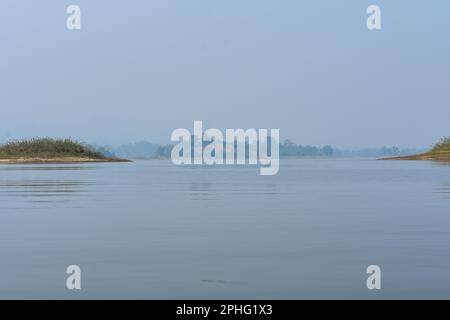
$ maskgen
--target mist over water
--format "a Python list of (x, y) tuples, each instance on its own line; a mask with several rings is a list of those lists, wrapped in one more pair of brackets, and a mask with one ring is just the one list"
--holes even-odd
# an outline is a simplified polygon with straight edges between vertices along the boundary
[[(275, 176), (260, 176), (256, 166), (174, 166), (170, 161), (156, 160), (113, 164), (0, 166), (0, 298), (316, 298), (449, 298), (450, 262), (447, 245), (450, 241), (450, 173), (448, 166), (427, 162), (377, 161), (370, 159), (322, 159), (281, 159), (280, 172)], [(65, 268), (71, 264), (78, 264), (82, 270), (82, 290), (76, 293), (65, 288)], [(366, 267), (372, 264), (381, 265), (383, 290), (369, 291), (366, 287)]]

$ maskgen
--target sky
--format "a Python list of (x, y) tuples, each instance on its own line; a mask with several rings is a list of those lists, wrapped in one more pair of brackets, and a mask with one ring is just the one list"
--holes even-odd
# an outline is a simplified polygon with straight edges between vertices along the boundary
[[(299, 144), (353, 148), (388, 146), (411, 147), (428, 147), (444, 136), (450, 136), (450, 1), (415, 1), (349, 0), (345, 1), (255, 0), (120, 0), (40, 0), (1, 0), (0, 8), (0, 141), (38, 136), (69, 137), (87, 142), (113, 145), (142, 140), (168, 144), (172, 130), (179, 128), (193, 129), (193, 120), (202, 120), (205, 128), (278, 128), (282, 139), (290, 139)], [(381, 7), (381, 30), (369, 31), (366, 26), (366, 9), (371, 3)], [(81, 7), (81, 30), (68, 30), (66, 9), (71, 3)]]

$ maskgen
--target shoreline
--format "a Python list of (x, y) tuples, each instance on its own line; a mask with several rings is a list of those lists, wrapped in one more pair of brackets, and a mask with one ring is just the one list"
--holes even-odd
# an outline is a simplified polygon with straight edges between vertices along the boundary
[(85, 163), (101, 163), (124, 162), (133, 162), (130, 160), (118, 158), (106, 158), (102, 159), (100, 158), (78, 157), (57, 157), (51, 158), (29, 157), (18, 157), (16, 158), (0, 158), (0, 165), (3, 164), (62, 164)]
[(379, 160), (414, 160), (437, 161), (450, 162), (450, 152), (446, 151), (442, 152), (440, 152), (426, 153), (414, 155), (400, 156), (390, 157), (386, 157), (378, 159)]

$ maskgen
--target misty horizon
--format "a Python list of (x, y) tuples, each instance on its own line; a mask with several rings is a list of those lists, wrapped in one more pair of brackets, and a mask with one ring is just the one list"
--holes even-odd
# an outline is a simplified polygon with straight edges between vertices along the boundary
[[(115, 149), (130, 145), (135, 145), (143, 143), (151, 144), (157, 146), (167, 146), (175, 144), (169, 140), (165, 142), (160, 142), (149, 139), (128, 140), (124, 140), (124, 142), (118, 143), (120, 142), (115, 143), (103, 142), (79, 139), (72, 137), (54, 136), (56, 137), (44, 136), (28, 136), (26, 137), (13, 138), (6, 140), (0, 141), (0, 145), (13, 141), (19, 141), (28, 139), (39, 138), (65, 139), (69, 139), (88, 145)], [(322, 148), (330, 145), (334, 149), (346, 151), (351, 151), (372, 150), (384, 148), (390, 148), (395, 147), (404, 150), (418, 151), (419, 150), (428, 150), (439, 141), (437, 140), (428, 146), (405, 146), (389, 144), (370, 146), (348, 147), (337, 146), (329, 144), (319, 145), (315, 145), (311, 143), (301, 142), (295, 141), (286, 137), (285, 139), (280, 139), (280, 143), (285, 143), (288, 141), (300, 146), (308, 146)]]
[[(183, 2), (140, 2), (130, 7), (127, 3), (116, 3), (105, 8), (105, 3), (81, 0), (77, 2), (83, 9), (83, 28), (75, 33), (65, 29), (65, 7), (71, 3), (64, 1), (59, 5), (18, 1), (1, 1), (0, 10), (9, 14), (2, 16), (0, 63), (0, 75), (2, 115), (0, 130), (0, 141), (40, 136), (71, 137), (78, 140), (117, 145), (133, 141), (146, 140), (161, 144), (167, 143), (173, 130), (180, 127), (191, 128), (194, 119), (202, 119), (209, 128), (279, 128), (281, 138), (313, 145), (330, 145), (342, 148), (397, 146), (408, 148), (427, 148), (448, 134), (450, 65), (450, 45), (446, 39), (450, 24), (447, 14), (450, 10), (450, 3), (423, 3), (406, 7), (400, 2), (378, 1), (383, 8), (383, 32), (368, 32), (364, 22), (367, 3), (351, 0), (345, 5), (321, 1), (306, 3), (287, 1), (282, 6), (272, 3), (227, 1), (213, 4), (205, 1)], [(410, 23), (418, 15), (421, 22)]]

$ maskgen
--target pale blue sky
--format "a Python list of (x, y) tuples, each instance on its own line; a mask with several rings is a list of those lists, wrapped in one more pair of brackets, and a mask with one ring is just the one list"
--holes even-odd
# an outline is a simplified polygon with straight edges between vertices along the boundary
[[(144, 139), (161, 143), (169, 142), (171, 131), (182, 126), (192, 129), (194, 120), (203, 120), (205, 127), (230, 128), (279, 128), (281, 139), (289, 138), (298, 143), (342, 147), (372, 147), (386, 145), (409, 147), (427, 147), (443, 135), (450, 135), (450, 1), (376, 1), (352, 0), (346, 1), (182, 0), (109, 1), (103, 0), (43, 1), (1, 0), (0, 8), (0, 140), (34, 136), (68, 136), (91, 142), (115, 144)], [(366, 9), (369, 4), (379, 4), (382, 11), (382, 31), (371, 31), (366, 29)], [(77, 3), (82, 9), (82, 31), (66, 30), (66, 6)]]

